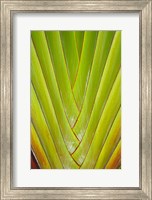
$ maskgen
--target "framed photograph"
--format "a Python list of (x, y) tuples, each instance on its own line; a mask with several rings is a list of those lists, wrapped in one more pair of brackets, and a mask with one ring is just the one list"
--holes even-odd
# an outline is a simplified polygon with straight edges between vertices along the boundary
[(0, 69), (1, 103), (0, 111), (1, 119), (1, 157), (0, 161), (1, 177), (1, 199), (105, 199), (135, 199), (152, 200), (151, 186), (152, 182), (151, 151), (152, 140), (151, 133), (152, 110), (151, 106), (152, 66), (152, 31), (151, 0), (103, 1), (75, 1), (71, 0), (51, 1), (13, 0), (9, 1), (1, 0), (1, 65)]

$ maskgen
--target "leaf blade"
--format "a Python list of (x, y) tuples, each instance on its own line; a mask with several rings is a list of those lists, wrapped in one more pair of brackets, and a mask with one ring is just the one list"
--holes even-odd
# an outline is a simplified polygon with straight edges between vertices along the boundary
[(51, 128), (48, 128), (48, 122), (46, 126), (46, 123), (40, 106), (35, 92), (33, 86), (31, 86), (31, 90), (32, 110), (32, 121), (36, 130), (38, 134), (39, 132), (39, 137), (42, 137), (42, 140), (40, 141), (44, 142), (44, 145), (42, 145), (46, 148), (46, 152), (48, 152), (48, 158), (50, 159), (52, 168), (58, 168), (58, 169), (62, 168), (62, 165), (63, 165), (64, 168), (78, 168), (78, 167), (71, 157), (68, 151), (61, 135), (57, 124), (54, 117), (51, 118), (52, 123), (53, 123)]
[(66, 64), (69, 74), (71, 85), (72, 88), (75, 81), (75, 77), (77, 72), (79, 61), (79, 57), (77, 49), (77, 46), (75, 38), (75, 32), (73, 31), (60, 31), (60, 34), (62, 45), (65, 58)]
[[(79, 164), (80, 166), (82, 163), (82, 167), (86, 167), (89, 168), (93, 167), (100, 152), (101, 147), (105, 136), (107, 134), (108, 128), (112, 123), (119, 109), (120, 105), (120, 71), (117, 76), (117, 78), (114, 84), (110, 94), (102, 115), (97, 128), (95, 132), (88, 132), (89, 136), (85, 134), (85, 135), (78, 149), (74, 152), (73, 157)], [(91, 162), (90, 163), (91, 158), (95, 158), (91, 160), (93, 161)]]
[(80, 58), (82, 50), (82, 48), (84, 37), (84, 31), (75, 31), (75, 37), (77, 46), (77, 50), (79, 55), (79, 59)]
[(98, 32), (96, 31), (87, 31), (86, 33), (85, 31), (83, 45), (82, 50), (79, 67), (75, 83), (73, 89), (73, 93), (78, 106), (79, 110), (81, 110), (82, 102), (83, 102), (86, 89), (91, 69), (93, 58), (94, 53), (97, 39)]
[(32, 85), (31, 86), (31, 114), (32, 122), (40, 139), (42, 145), (46, 153), (47, 157), (49, 160), (50, 164), (52, 168), (62, 168), (62, 165), (58, 156), (56, 152), (56, 147), (55, 149), (54, 143), (51, 137), (50, 132), (48, 128), (44, 117), (40, 106), (36, 95), (34, 89)]
[(51, 169), (51, 166), (46, 155), (42, 146), (38, 137), (35, 129), (32, 123), (31, 124), (31, 140), (32, 150), (33, 150), (35, 154), (37, 159), (40, 166), (40, 168), (45, 169)]
[(121, 163), (121, 142), (120, 140), (115, 150), (107, 164), (105, 168), (106, 169), (115, 169), (119, 167), (120, 167)]
[[(49, 79), (47, 71), (44, 70), (45, 67), (50, 68), (44, 65), (40, 66), (40, 64), (33, 44), (31, 41), (31, 63), (32, 67), (31, 70), (31, 74), (32, 82), (37, 92), (38, 97), (45, 114), (49, 122), (50, 125), (51, 123), (51, 112), (53, 116), (53, 112), (54, 114), (54, 118), (56, 118), (60, 128), (65, 142), (70, 153), (72, 153), (78, 145), (79, 143), (78, 139), (76, 137), (70, 128), (70, 126), (68, 122), (64, 111), (62, 102), (60, 96), (57, 86), (56, 81), (53, 77), (53, 72), (51, 78), (53, 79)], [(43, 44), (42, 40), (38, 40)], [(37, 54), (40, 56), (42, 56), (42, 54)], [(68, 132), (70, 134), (65, 134)], [(41, 39), (40, 37), (37, 38)]]
[(96, 169), (100, 169), (104, 168), (104, 167), (106, 164), (108, 160), (115, 148), (117, 144), (120, 139), (121, 131), (121, 109), (119, 109), (119, 111), (114, 122), (110, 131), (101, 151), (95, 166)]
[[(95, 53), (91, 72), (85, 97), (81, 112), (77, 122), (74, 127), (73, 129), (79, 139), (80, 140), (81, 140), (86, 130), (93, 107), (94, 102), (96, 97), (100, 82), (103, 72), (104, 68), (108, 55), (115, 32), (116, 31), (101, 31), (98, 36)], [(83, 130), (82, 128), (83, 126)]]
[(63, 52), (62, 47), (61, 41), (60, 37), (59, 32), (55, 31), (51, 31), (51, 32), (46, 31), (45, 33), (47, 40), (48, 46), (53, 63), (54, 73), (55, 71), (56, 78), (60, 92), (64, 107), (65, 112), (69, 121), (69, 122), (72, 127), (76, 120), (78, 115), (78, 111), (77, 106), (75, 102), (71, 88), (70, 82), (66, 66)]

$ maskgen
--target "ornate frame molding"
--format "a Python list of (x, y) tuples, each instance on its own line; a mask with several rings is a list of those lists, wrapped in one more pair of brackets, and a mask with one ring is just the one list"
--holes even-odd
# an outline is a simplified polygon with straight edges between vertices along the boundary
[[(0, 72), (1, 76), (0, 81), (1, 95), (0, 108), (1, 126), (0, 124), (1, 134), (1, 138), (0, 142), (1, 148), (1, 154), (0, 158), (1, 163), (0, 167), (1, 171), (1, 199), (109, 199), (138, 199), (151, 200), (152, 198), (151, 190), (152, 182), (152, 166), (151, 168), (152, 160), (152, 134), (151, 136), (152, 128), (152, 109), (151, 105), (152, 83), (152, 28), (152, 17), (151, 13), (152, 7), (152, 0), (125, 0), (127, 1), (115, 0), (96, 1), (92, 0), (88, 1), (74, 0), (47, 1), (13, 0), (9, 1), (1, 0), (1, 48), (0, 46), (1, 54), (1, 63)], [(40, 11), (51, 12), (129, 12), (138, 12), (140, 17), (140, 93), (140, 170), (140, 188), (84, 188), (40, 188), (13, 188), (12, 183), (12, 159), (13, 155), (12, 150), (13, 141), (12, 130), (12, 115), (13, 111), (12, 96), (12, 83), (13, 79), (12, 74), (12, 68), (13, 66), (12, 61), (13, 57), (12, 44), (12, 23), (13, 15), (17, 12), (42, 12)]]

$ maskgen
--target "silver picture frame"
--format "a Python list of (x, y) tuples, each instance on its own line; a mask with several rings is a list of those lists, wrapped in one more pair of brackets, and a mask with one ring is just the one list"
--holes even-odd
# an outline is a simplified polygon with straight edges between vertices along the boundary
[[(0, 102), (0, 115), (1, 119), (0, 126), (0, 143), (1, 147), (0, 154), (1, 183), (0, 196), (2, 200), (20, 199), (108, 199), (125, 199), (152, 200), (152, 121), (152, 100), (151, 96), (152, 92), (152, 16), (152, 0), (146, 0), (98, 0), (97, 1), (91, 0), (86, 1), (76, 0), (62, 0), (58, 1), (46, 0), (45, 1), (41, 0), (36, 1), (28, 0), (0, 0), (1, 4), (1, 42), (0, 53), (1, 51), (0, 84), (1, 99)], [(140, 177), (139, 183), (140, 183), (138, 188), (126, 188), (122, 187), (118, 188), (68, 188), (64, 187), (60, 188), (17, 188), (13, 187), (13, 171), (12, 167), (13, 155), (13, 118), (12, 120), (13, 112), (13, 91), (13, 47), (12, 49), (13, 38), (12, 23), (14, 14), (20, 12), (18, 13), (47, 12), (78, 12), (76, 13), (85, 12), (103, 12), (114, 13), (118, 12), (135, 13), (139, 13), (140, 28), (139, 43), (140, 83), (140, 95), (139, 99), (140, 105), (139, 109), (140, 117), (140, 132), (139, 155), (140, 161), (139, 165), (140, 171), (139, 177)]]

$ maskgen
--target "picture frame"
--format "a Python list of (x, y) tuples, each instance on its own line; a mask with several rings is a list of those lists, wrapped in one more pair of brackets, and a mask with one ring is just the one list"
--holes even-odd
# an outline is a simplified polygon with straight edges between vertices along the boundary
[[(109, 199), (145, 199), (149, 200), (152, 199), (152, 193), (151, 188), (152, 184), (151, 173), (152, 169), (151, 164), (151, 152), (152, 138), (151, 134), (152, 128), (152, 116), (151, 99), (152, 81), (151, 83), (152, 68), (151, 61), (152, 63), (151, 49), (152, 45), (151, 41), (152, 37), (152, 15), (151, 17), (152, 4), (151, 0), (134, 0), (120, 1), (114, 0), (108, 1), (67, 1), (63, 0), (59, 1), (44, 1), (16, 0), (9, 1), (1, 0), (1, 69), (0, 67), (1, 75), (1, 106), (0, 110), (1, 116), (1, 138), (0, 142), (1, 146), (1, 157), (0, 161), (1, 175), (1, 199)], [(140, 161), (139, 166), (140, 170), (139, 178), (140, 186), (136, 188), (135, 187), (119, 188), (115, 187), (109, 188), (104, 187), (104, 188), (97, 187), (89, 188), (75, 188), (61, 187), (47, 188), (27, 187), (25, 188), (21, 187), (17, 188), (13, 186), (13, 171), (12, 167), (13, 157), (13, 119), (12, 121), (13, 113), (13, 88), (13, 50), (12, 45), (13, 39), (12, 31), (13, 29), (12, 24), (14, 13), (32, 13), (46, 12), (54, 12), (58, 13), (63, 12), (75, 12), (79, 13), (84, 12), (100, 12), (115, 13), (119, 12), (132, 13), (138, 13), (140, 22), (139, 39), (140, 74), (139, 83), (140, 87), (139, 89), (140, 95), (139, 99), (140, 105), (139, 111), (140, 115), (140, 124), (139, 159)]]

